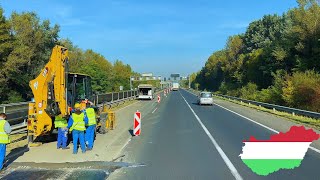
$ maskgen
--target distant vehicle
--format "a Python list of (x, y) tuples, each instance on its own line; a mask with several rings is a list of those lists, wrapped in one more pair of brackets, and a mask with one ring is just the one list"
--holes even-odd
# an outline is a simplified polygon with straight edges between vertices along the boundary
[(201, 105), (213, 105), (213, 100), (212, 93), (210, 92), (201, 92), (199, 96), (198, 104)]
[(178, 91), (180, 86), (179, 83), (174, 82), (173, 84), (172, 82), (172, 90), (174, 91)]
[(147, 99), (151, 100), (154, 99), (154, 87), (152, 85), (148, 84), (141, 84), (138, 86), (138, 90), (139, 94), (138, 99)]

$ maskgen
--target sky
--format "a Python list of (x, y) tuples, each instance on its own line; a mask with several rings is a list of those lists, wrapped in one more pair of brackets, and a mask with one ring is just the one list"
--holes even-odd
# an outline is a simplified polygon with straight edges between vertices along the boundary
[(281, 14), (298, 5), (295, 0), (218, 0), (160, 0), (156, 1), (146, 0), (90, 0), (85, 1), (71, 0), (1, 0), (0, 4), (8, 18), (13, 11), (19, 12), (30, 11), (35, 11), (42, 20), (49, 19), (51, 23), (60, 25), (60, 37), (70, 39), (74, 44), (83, 49), (92, 49), (105, 57), (112, 62), (118, 59), (131, 66), (133, 70), (140, 73), (151, 72), (155, 75), (167, 76), (174, 72), (185, 76), (193, 72), (199, 71), (213, 52), (224, 48), (228, 36), (244, 33), (250, 22), (261, 18), (267, 14)]

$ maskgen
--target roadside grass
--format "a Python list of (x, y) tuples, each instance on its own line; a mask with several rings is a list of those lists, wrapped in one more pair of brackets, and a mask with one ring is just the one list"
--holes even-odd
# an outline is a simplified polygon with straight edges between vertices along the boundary
[[(249, 104), (235, 100), (230, 99), (218, 96), (214, 96), (220, 99), (224, 100), (240, 105), (255, 109), (261, 111), (269, 113), (277, 116), (282, 117), (290, 121), (300, 124), (305, 125), (308, 127), (320, 130), (320, 119), (317, 119), (304, 116), (289, 114), (291, 113), (284, 112), (266, 108), (251, 104)], [(199, 92), (192, 89), (191, 91), (196, 94), (200, 93)]]
[(235, 101), (237, 100), (232, 100), (227, 98), (216, 96), (214, 96), (220, 99), (224, 100), (237, 104), (255, 109), (261, 111), (265, 112), (282, 117), (286, 118), (286, 119), (299, 124), (305, 125), (309, 127), (314, 128), (318, 130), (320, 130), (320, 120), (308, 117), (298, 115), (294, 115), (289, 113), (275, 110), (257, 106), (252, 104), (248, 104), (243, 102)]

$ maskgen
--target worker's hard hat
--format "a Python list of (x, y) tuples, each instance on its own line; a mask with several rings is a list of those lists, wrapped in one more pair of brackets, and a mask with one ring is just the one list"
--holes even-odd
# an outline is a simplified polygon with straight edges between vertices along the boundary
[(75, 109), (76, 107), (76, 109), (81, 107), (82, 106), (78, 103), (77, 102), (74, 106)]

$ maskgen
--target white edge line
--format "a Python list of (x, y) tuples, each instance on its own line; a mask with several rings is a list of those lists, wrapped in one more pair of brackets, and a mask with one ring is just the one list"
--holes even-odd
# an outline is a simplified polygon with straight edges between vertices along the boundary
[(235, 178), (237, 180), (242, 180), (242, 178), (235, 167), (229, 159), (222, 149), (218, 144), (209, 131), (205, 126), (197, 115), (188, 103), (181, 93), (179, 92), (182, 97), (192, 112), (193, 114), (196, 118), (207, 135), (215, 147), (229, 169)]
[(156, 108), (152, 111), (152, 115), (157, 109), (159, 108)]
[[(261, 126), (271, 131), (279, 134), (279, 132), (274, 129), (271, 128), (267, 126), (253, 120), (238, 113), (224, 107), (215, 103), (214, 104), (224, 109), (237, 115), (256, 124)], [(313, 150), (318, 153), (320, 153), (320, 150), (314, 147), (310, 146), (309, 148)], [(190, 92), (189, 93), (194, 95), (196, 96), (198, 96), (193, 93), (188, 91), (186, 92)]]
[(121, 151), (128, 145), (131, 140), (131, 138), (129, 138), (127, 142), (124, 144), (119, 152), (123, 152)]

